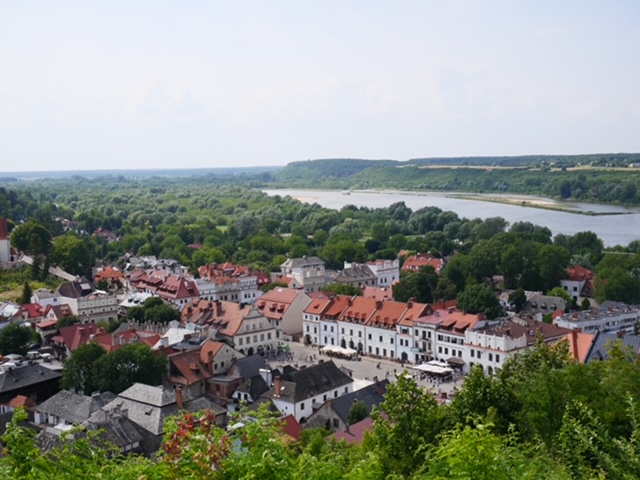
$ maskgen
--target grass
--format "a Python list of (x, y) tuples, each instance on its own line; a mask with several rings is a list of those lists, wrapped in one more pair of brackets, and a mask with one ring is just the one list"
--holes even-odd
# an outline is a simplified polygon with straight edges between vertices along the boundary
[(30, 268), (27, 267), (19, 270), (10, 270), (0, 271), (0, 301), (18, 301), (22, 295), (24, 283), (28, 282), (32, 289), (34, 291), (40, 288), (56, 289), (62, 282), (61, 280), (33, 281), (30, 277)]

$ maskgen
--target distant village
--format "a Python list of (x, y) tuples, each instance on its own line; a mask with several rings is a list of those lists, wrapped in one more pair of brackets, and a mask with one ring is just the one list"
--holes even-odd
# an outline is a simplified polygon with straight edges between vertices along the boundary
[[(0, 435), (17, 407), (24, 407), (44, 449), (60, 444), (62, 433), (79, 426), (100, 430), (125, 453), (134, 452), (152, 456), (160, 448), (166, 418), (182, 411), (212, 410), (219, 426), (228, 426), (228, 413), (245, 406), (253, 410), (265, 405), (283, 418), (283, 433), (298, 441), (304, 428), (323, 426), (347, 441), (360, 442), (372, 421), (369, 416), (352, 425), (347, 419), (354, 401), (364, 402), (369, 412), (383, 401), (387, 384), (405, 371), (443, 402), (448, 402), (472, 367), (479, 364), (488, 376), (498, 372), (507, 360), (540, 342), (565, 343), (572, 357), (582, 364), (607, 358), (609, 344), (618, 338), (638, 352), (640, 307), (607, 301), (598, 306), (593, 298), (594, 272), (579, 265), (570, 266), (558, 284), (578, 305), (587, 297), (591, 307), (575, 311), (565, 298), (527, 291), (524, 306), (516, 313), (509, 290), (497, 293), (504, 314), (493, 320), (457, 309), (455, 300), (427, 304), (411, 300), (402, 303), (393, 299), (393, 287), (403, 271), (417, 271), (428, 265), (439, 274), (447, 260), (428, 253), (404, 254), (396, 259), (344, 264), (342, 271), (330, 271), (319, 257), (290, 258), (269, 275), (232, 262), (204, 265), (194, 272), (173, 259), (129, 255), (118, 264), (95, 267), (92, 278), (77, 277), (51, 266), (49, 272), (65, 281), (57, 290), (33, 290), (30, 303), (0, 302), (0, 330), (16, 323), (37, 333), (39, 341), (31, 344), (26, 355), (4, 354), (0, 364)], [(167, 361), (166, 375), (161, 385), (136, 383), (120, 393), (60, 390), (64, 366), (81, 346), (94, 342), (111, 353), (129, 344), (143, 344)], [(0, 219), (0, 268), (9, 269), (31, 264), (33, 259), (11, 247), (6, 219)], [(157, 298), (178, 312), (171, 322), (129, 318), (130, 309), (143, 306), (149, 298)], [(358, 288), (360, 295), (334, 294), (324, 288), (337, 283)], [(110, 333), (101, 324), (119, 321), (123, 322)], [(66, 317), (77, 317), (77, 323), (60, 327)], [(100, 229), (96, 234), (107, 236), (114, 234)]]

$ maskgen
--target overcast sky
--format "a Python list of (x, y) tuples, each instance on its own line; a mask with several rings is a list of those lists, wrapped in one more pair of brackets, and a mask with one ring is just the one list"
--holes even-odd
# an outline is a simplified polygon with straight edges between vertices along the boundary
[(640, 152), (640, 1), (514, 1), (403, 0), (399, 1), (141, 1), (0, 1), (0, 171), (251, 166), (282, 165), (292, 161), (321, 158), (409, 159), (418, 157), (451, 156)]

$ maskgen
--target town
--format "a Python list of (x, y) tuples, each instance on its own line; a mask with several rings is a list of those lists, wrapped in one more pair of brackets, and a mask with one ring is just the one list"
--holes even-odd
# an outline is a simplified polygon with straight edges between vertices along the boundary
[[(282, 434), (298, 443), (305, 429), (324, 428), (330, 437), (360, 444), (373, 425), (371, 413), (382, 405), (388, 386), (406, 376), (439, 404), (450, 404), (474, 367), (488, 377), (498, 374), (509, 360), (540, 345), (565, 345), (572, 361), (586, 364), (607, 359), (612, 343), (619, 341), (638, 352), (640, 308), (617, 301), (595, 302), (595, 272), (578, 264), (568, 265), (547, 292), (497, 288), (480, 308), (460, 306), (461, 298), (424, 302), (405, 294), (401, 286), (415, 275), (441, 275), (452, 258), (400, 249), (397, 258), (344, 263), (342, 270), (331, 269), (317, 256), (288, 257), (277, 272), (268, 273), (231, 262), (204, 264), (194, 271), (174, 259), (128, 254), (117, 264), (91, 268), (92, 278), (73, 275), (51, 265), (48, 272), (63, 281), (56, 290), (26, 288), (21, 302), (5, 301), (0, 305), (1, 329), (0, 399), (3, 431), (16, 408), (23, 407), (43, 449), (59, 446), (65, 433), (81, 427), (112, 439), (122, 454), (137, 453), (153, 458), (162, 446), (167, 418), (186, 412), (208, 411), (217, 427), (230, 428), (236, 412), (266, 408), (282, 420)], [(0, 264), (4, 269), (31, 268), (37, 263), (32, 256), (12, 246), (8, 223), (0, 218)], [(117, 236), (99, 227), (93, 234), (118, 242)], [(361, 402), (363, 411), (354, 418), (352, 408)], [(504, 278), (494, 277), (489, 283), (504, 284)], [(132, 371), (126, 371), (130, 362), (140, 362)]]

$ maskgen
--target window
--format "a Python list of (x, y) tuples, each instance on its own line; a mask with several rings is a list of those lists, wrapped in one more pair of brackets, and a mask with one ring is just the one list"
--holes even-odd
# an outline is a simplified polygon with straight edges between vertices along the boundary
[(493, 361), (493, 354), (491, 353), (488, 354), (488, 359), (489, 361)]
[(495, 356), (495, 360), (498, 364), (500, 361), (500, 356), (501, 355), (497, 354)]
[(335, 392), (334, 390), (334, 398), (337, 398), (338, 394), (338, 393), (337, 389)]
[(350, 336), (353, 336), (353, 331), (354, 330), (350, 329)]
[(326, 401), (327, 400), (327, 396), (325, 393), (323, 396), (323, 401)]
[(345, 331), (343, 327), (341, 330), (341, 332), (344, 336)]
[(345, 387), (344, 389), (344, 393), (347, 394), (348, 392), (348, 387)]
[(333, 421), (333, 427), (337, 429), (338, 427), (339, 429), (339, 420), (334, 418)]
[(324, 325), (324, 331), (327, 331), (327, 325)]
[(303, 410), (304, 410), (305, 406), (305, 404), (303, 401), (300, 406), (300, 409)]
[(309, 325), (306, 325), (306, 331), (307, 333), (311, 330), (310, 329)]
[(361, 338), (362, 337), (362, 333), (360, 330), (358, 333), (358, 337)]
[(238, 340), (238, 344), (239, 346), (243, 345), (243, 338), (239, 338)]
[(446, 348), (444, 350), (445, 355), (448, 355), (449, 354), (449, 350), (450, 349)]
[(383, 349), (383, 356), (387, 356), (387, 350), (385, 349)]
[(475, 358), (475, 350), (471, 349), (470, 350), (470, 356), (471, 358)]
[(383, 341), (383, 337), (381, 336), (379, 336), (379, 342), (382, 343)]
[(440, 345), (438, 348), (438, 353), (442, 353), (442, 348)]
[(394, 344), (394, 339), (392, 336), (390, 339), (390, 343), (393, 344)]
[(368, 339), (371, 340), (372, 340), (372, 334), (368, 334)]
[(267, 339), (270, 340), (271, 340), (271, 334), (269, 331), (267, 334)]

